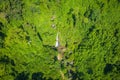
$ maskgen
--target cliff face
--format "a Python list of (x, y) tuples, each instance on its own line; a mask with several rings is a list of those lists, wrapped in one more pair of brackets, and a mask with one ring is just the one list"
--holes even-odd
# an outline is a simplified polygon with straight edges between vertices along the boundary
[[(119, 80), (120, 70), (120, 26), (120, 0), (1, 0), (0, 3), (0, 80), (58, 80), (62, 80), (64, 76), (65, 80), (69, 79), (74, 80), (102, 79), (111, 80), (109, 79)], [(57, 58), (58, 51), (54, 48), (56, 39), (56, 34), (59, 32), (60, 41), (61, 45), (67, 47), (62, 61), (58, 61)], [(63, 77), (60, 75), (63, 74)]]

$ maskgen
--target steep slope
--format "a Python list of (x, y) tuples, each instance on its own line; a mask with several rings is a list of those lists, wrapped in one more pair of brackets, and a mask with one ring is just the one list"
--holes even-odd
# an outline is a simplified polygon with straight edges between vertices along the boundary
[[(0, 3), (0, 80), (63, 80), (63, 78), (66, 80), (92, 80), (90, 79), (97, 80), (119, 80), (120, 70), (120, 26), (120, 1), (118, 0), (1, 0)], [(56, 39), (56, 35), (59, 31), (60, 41), (61, 45), (66, 47), (66, 51), (64, 53), (63, 60), (59, 61), (57, 59), (58, 52), (55, 46)]]

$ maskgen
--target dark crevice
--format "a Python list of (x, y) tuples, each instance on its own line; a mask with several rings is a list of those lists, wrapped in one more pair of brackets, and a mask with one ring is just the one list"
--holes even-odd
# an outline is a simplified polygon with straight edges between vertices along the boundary
[[(94, 30), (96, 28), (95, 25), (94, 25), (90, 26), (90, 27), (86, 33), (86, 37), (90, 38), (89, 37), (90, 34), (91, 36), (91, 34)], [(98, 32), (99, 32), (99, 31), (98, 30)]]
[(95, 34), (96, 32), (96, 35), (98, 35), (100, 34), (100, 30), (96, 30)]
[(4, 26), (2, 22), (0, 22), (0, 29), (1, 31)]
[(4, 46), (4, 40), (6, 36), (7, 35), (2, 32), (0, 32), (0, 47), (3, 48)]
[(95, 29), (95, 26), (94, 25), (89, 28), (89, 32), (90, 32), (94, 31), (92, 30)]
[(120, 2), (120, 0), (116, 0), (118, 1), (119, 4)]
[(39, 32), (37, 32), (37, 35), (40, 41), (44, 41), (43, 40)]
[(18, 28), (22, 29), (25, 33), (26, 32), (23, 26), (24, 25), (20, 25)]
[(106, 64), (105, 68), (104, 69), (104, 73), (105, 75), (111, 72), (112, 72), (113, 68), (113, 65), (111, 64)]
[(0, 58), (0, 63), (11, 64), (13, 66), (15, 66), (14, 60), (11, 59), (7, 56), (5, 55)]
[(82, 78), (84, 75), (84, 73), (80, 72), (76, 72), (72, 70), (68, 70), (68, 78), (71, 80), (83, 80), (83, 78)]
[(73, 24), (74, 27), (76, 24), (76, 18), (75, 14), (72, 14)]
[(26, 39), (28, 42), (31, 41), (30, 36), (26, 36)]
[(95, 26), (93, 24), (89, 29), (87, 35), (90, 35), (91, 31), (92, 33), (95, 28)]
[(32, 76), (32, 80), (45, 80), (44, 76), (43, 78), (44, 74), (41, 72), (35, 72), (37, 73), (33, 73)]
[(29, 73), (24, 72), (20, 72), (22, 73), (19, 73), (15, 79), (16, 80), (29, 80)]
[(88, 74), (93, 74), (93, 70), (90, 68), (88, 68), (87, 71)]

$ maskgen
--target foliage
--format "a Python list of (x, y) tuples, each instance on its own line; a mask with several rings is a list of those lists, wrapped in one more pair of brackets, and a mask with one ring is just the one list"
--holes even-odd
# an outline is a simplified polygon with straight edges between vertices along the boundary
[[(0, 3), (0, 80), (61, 80), (63, 79), (61, 75), (64, 74), (66, 80), (93, 80), (119, 80), (120, 70), (120, 51), (119, 53), (120, 47), (120, 13), (119, 15), (120, 9), (120, 0), (1, 0)], [(58, 53), (54, 47), (55, 43), (55, 38), (58, 31), (59, 33), (61, 45), (66, 46), (67, 49), (64, 55), (64, 59), (62, 61), (58, 61), (56, 57)]]

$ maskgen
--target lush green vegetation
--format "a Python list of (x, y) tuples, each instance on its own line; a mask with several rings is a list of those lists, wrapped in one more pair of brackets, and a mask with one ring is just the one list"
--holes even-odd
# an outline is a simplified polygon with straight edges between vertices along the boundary
[[(69, 80), (119, 80), (120, 78), (120, 38), (120, 0), (0, 0), (0, 80), (64, 80), (62, 79)], [(56, 35), (59, 31), (61, 45), (66, 46), (67, 50), (65, 51), (63, 60), (58, 62), (57, 57), (58, 51), (54, 48)]]

